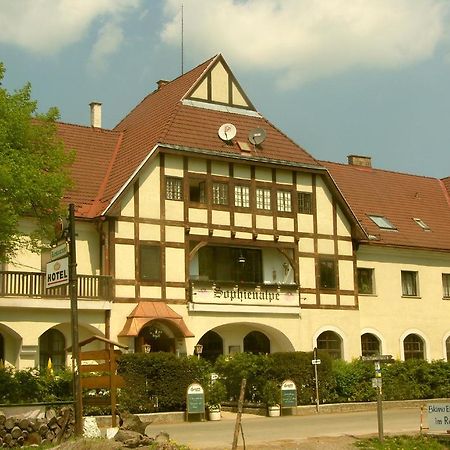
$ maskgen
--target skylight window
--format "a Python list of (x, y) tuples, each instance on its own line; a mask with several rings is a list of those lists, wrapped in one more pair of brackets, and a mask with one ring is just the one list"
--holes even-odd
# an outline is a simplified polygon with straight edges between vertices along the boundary
[(383, 216), (373, 215), (369, 215), (369, 217), (379, 228), (383, 229), (392, 230), (396, 230), (396, 228), (387, 218)]
[(413, 218), (413, 219), (423, 230), (430, 231), (430, 228), (422, 219), (418, 218)]

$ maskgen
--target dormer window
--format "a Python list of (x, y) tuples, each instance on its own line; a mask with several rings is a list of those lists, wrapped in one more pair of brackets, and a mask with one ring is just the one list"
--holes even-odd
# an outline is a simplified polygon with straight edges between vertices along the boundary
[(413, 219), (422, 229), (426, 231), (430, 231), (430, 227), (421, 219), (419, 218), (413, 218)]
[(389, 230), (396, 230), (396, 228), (387, 218), (383, 216), (373, 215), (369, 215), (369, 217), (379, 228)]

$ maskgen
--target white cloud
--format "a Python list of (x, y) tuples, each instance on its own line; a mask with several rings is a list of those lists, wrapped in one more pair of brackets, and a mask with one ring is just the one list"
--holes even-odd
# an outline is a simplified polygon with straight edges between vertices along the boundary
[[(19, 46), (31, 52), (43, 54), (50, 54), (58, 52), (65, 47), (82, 39), (94, 21), (100, 18), (104, 20), (114, 19), (117, 28), (121, 16), (128, 11), (136, 8), (141, 0), (0, 0), (0, 42)], [(100, 39), (104, 39), (104, 36), (100, 35)]]
[(287, 88), (315, 78), (332, 76), (354, 68), (379, 69), (394, 69), (425, 60), (431, 56), (448, 31), (444, 27), (450, 3), (440, 0), (222, 0), (165, 0), (166, 21), (161, 36), (162, 41), (171, 45), (180, 45), (180, 21), (181, 1), (184, 5), (184, 31), (185, 47), (190, 54), (212, 55), (221, 51), (233, 64), (249, 70), (272, 70), (278, 73), (278, 83)]
[(124, 36), (121, 27), (117, 24), (113, 22), (107, 22), (99, 29), (97, 40), (92, 49), (89, 61), (90, 67), (95, 71), (102, 71), (106, 68), (108, 55), (109, 56), (114, 53), (119, 48)]

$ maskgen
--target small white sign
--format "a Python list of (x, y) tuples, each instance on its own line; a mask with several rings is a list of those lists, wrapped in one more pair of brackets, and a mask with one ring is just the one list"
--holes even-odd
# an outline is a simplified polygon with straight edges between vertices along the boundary
[(50, 252), (50, 257), (51, 261), (54, 261), (65, 256), (67, 256), (68, 252), (68, 248), (67, 243), (62, 243), (64, 244), (59, 245), (56, 247), (51, 249)]
[(312, 362), (313, 365), (319, 365), (321, 364), (321, 360), (319, 359), (313, 359)]
[(450, 430), (450, 403), (435, 403), (427, 405), (428, 421), (428, 425), (431, 430)]
[(51, 262), (47, 264), (46, 269), (46, 282), (45, 284), (47, 289), (67, 284), (69, 283), (68, 257), (67, 257)]

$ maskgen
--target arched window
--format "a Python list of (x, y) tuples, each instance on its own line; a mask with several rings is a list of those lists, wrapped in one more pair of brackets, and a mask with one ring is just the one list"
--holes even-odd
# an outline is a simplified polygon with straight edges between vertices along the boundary
[(65, 337), (58, 329), (50, 329), (42, 334), (39, 339), (39, 346), (40, 368), (44, 369), (48, 366), (49, 358), (51, 361), (53, 369), (63, 369), (65, 366)]
[(203, 347), (201, 357), (213, 362), (217, 359), (217, 357), (223, 354), (223, 341), (220, 335), (213, 331), (209, 331), (203, 335), (199, 342)]
[(256, 354), (270, 354), (270, 340), (266, 335), (261, 332), (257, 331), (252, 331), (245, 336), (244, 341), (244, 352)]
[(446, 353), (447, 361), (450, 362), (450, 335), (446, 340)]
[(0, 332), (0, 365), (4, 364), (5, 360), (5, 355), (4, 338), (3, 336)]
[(175, 339), (171, 337), (160, 327), (155, 322), (142, 328), (139, 334), (136, 338), (135, 347), (136, 352), (143, 352), (147, 351), (154, 352), (166, 352), (175, 353)]
[(361, 336), (361, 342), (362, 356), (370, 356), (379, 355), (381, 354), (380, 347), (380, 342), (376, 336), (370, 333), (366, 333)]
[(320, 350), (326, 351), (332, 359), (342, 359), (342, 341), (339, 335), (332, 331), (326, 331), (321, 333), (317, 339), (317, 348)]
[(405, 338), (403, 342), (404, 352), (404, 360), (413, 359), (425, 359), (425, 347), (424, 342), (422, 338), (416, 334), (410, 334)]

